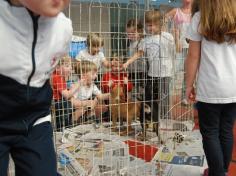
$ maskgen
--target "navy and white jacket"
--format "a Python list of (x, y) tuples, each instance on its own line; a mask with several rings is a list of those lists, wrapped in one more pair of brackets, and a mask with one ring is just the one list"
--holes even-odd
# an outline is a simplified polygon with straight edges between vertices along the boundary
[(16, 7), (11, 5), (6, 1), (1, 1), (0, 6), (0, 131), (8, 130), (12, 128), (20, 128), (11, 123), (18, 123), (26, 127), (34, 124), (37, 120), (50, 114), (49, 108), (51, 103), (52, 93), (49, 81), (50, 74), (56, 66), (58, 58), (68, 52), (70, 42), (72, 35), (72, 25), (70, 20), (61, 13), (57, 16), (52, 18), (43, 17), (39, 16), (37, 17), (24, 7)]

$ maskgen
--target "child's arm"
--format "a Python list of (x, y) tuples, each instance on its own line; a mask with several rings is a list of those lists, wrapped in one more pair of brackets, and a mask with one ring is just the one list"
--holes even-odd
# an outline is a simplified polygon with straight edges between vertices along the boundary
[(187, 98), (191, 100), (191, 101), (195, 101), (195, 97), (194, 84), (196, 77), (198, 68), (199, 68), (200, 59), (201, 49), (201, 42), (199, 41), (192, 41), (190, 40), (189, 50), (187, 58), (185, 62), (186, 76), (186, 94)]
[(72, 105), (76, 108), (86, 108), (91, 107), (92, 109), (96, 106), (97, 102), (97, 99), (91, 100), (79, 100), (73, 97), (71, 99)]
[(178, 9), (174, 8), (165, 14), (165, 18), (170, 19), (172, 19), (175, 15), (177, 10)]
[(107, 60), (105, 57), (102, 63), (104, 67), (109, 68), (112, 66), (112, 62)]
[(102, 78), (102, 88), (103, 92), (107, 93), (108, 92), (109, 92), (111, 87), (113, 84), (113, 82), (110, 76), (111, 74), (112, 73), (108, 72), (104, 74)]
[(123, 68), (126, 70), (129, 65), (142, 56), (143, 56), (144, 52), (141, 50), (140, 50), (136, 52), (131, 58), (126, 61), (127, 62), (123, 64)]
[(76, 83), (77, 84), (73, 84), (69, 90), (66, 89), (61, 92), (62, 96), (68, 100), (68, 99), (72, 98), (75, 92), (78, 91), (78, 90), (80, 86), (80, 84)]
[(93, 85), (93, 95), (96, 95), (96, 98), (100, 101), (101, 100), (105, 100), (109, 99), (110, 94), (108, 93), (104, 93), (104, 94), (100, 91), (96, 85)]
[(97, 95), (97, 99), (100, 101), (104, 100), (108, 100), (110, 97), (110, 93), (106, 93), (102, 94), (103, 93)]
[(123, 82), (127, 91), (130, 92), (132, 90), (133, 86), (132, 82), (129, 81), (127, 76), (127, 74), (124, 78)]

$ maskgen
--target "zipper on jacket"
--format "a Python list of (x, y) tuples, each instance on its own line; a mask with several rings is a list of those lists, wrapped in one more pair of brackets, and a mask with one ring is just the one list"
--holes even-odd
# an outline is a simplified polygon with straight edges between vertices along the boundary
[(27, 83), (27, 103), (30, 99), (30, 82), (34, 74), (36, 69), (35, 56), (35, 49), (37, 41), (38, 24), (38, 22), (39, 16), (35, 16), (32, 12), (28, 10), (30, 15), (32, 19), (33, 25), (33, 36), (32, 47), (31, 51), (32, 65), (32, 70), (28, 78)]

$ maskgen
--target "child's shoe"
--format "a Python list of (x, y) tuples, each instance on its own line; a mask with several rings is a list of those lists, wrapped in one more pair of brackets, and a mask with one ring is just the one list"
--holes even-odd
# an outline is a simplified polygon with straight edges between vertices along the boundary
[(209, 169), (207, 167), (204, 171), (203, 176), (208, 176)]

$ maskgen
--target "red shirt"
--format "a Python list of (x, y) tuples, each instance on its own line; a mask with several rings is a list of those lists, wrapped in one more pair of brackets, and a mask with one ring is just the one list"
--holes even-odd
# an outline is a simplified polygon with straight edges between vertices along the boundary
[(115, 85), (119, 84), (129, 92), (131, 91), (133, 87), (132, 82), (128, 82), (128, 83), (126, 86), (124, 83), (124, 79), (125, 77), (129, 78), (128, 77), (126, 73), (122, 73), (114, 74), (110, 72), (106, 72), (108, 73), (103, 74), (102, 81), (102, 88), (103, 92), (107, 93), (110, 92), (108, 84), (109, 84), (109, 80), (112, 80), (113, 82), (112, 87), (111, 87), (112, 89)]
[(58, 73), (56, 72), (54, 72), (51, 79), (52, 81), (53, 95), (53, 99), (56, 100), (61, 100), (62, 98), (62, 91), (67, 89), (67, 85), (64, 77)]

